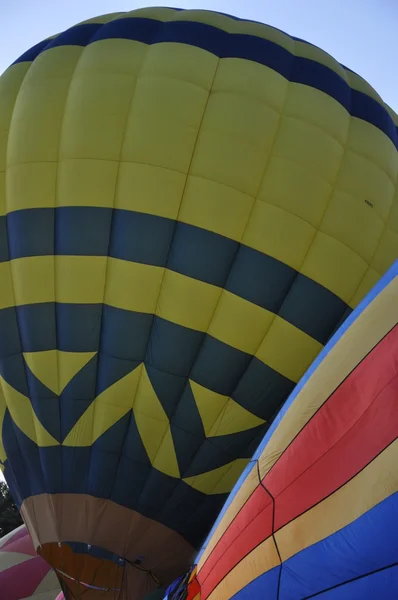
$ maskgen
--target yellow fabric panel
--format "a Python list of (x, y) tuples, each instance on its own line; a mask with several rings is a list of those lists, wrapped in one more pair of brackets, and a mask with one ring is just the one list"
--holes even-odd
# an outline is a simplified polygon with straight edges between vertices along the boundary
[(217, 393), (204, 387), (190, 379), (190, 384), (201, 419), (207, 437), (227, 435), (250, 429), (258, 426), (264, 423), (264, 420), (256, 416), (241, 406), (232, 399)]
[(227, 91), (212, 91), (206, 109), (202, 124), (203, 131), (217, 132), (221, 135), (231, 136), (239, 144), (239, 139), (243, 142), (248, 142), (257, 148), (259, 153), (264, 150), (269, 151), (274, 139), (280, 117), (279, 112), (265, 103), (246, 95)]
[(264, 177), (259, 191), (258, 198), (269, 204), (277, 206), (306, 221), (314, 227), (318, 227), (332, 192), (332, 186), (310, 168), (305, 168), (290, 160), (272, 156)]
[[(264, 573), (279, 565), (280, 561), (273, 538), (268, 538), (247, 555), (225, 576), (208, 597), (208, 600), (228, 600), (253, 581)], [(200, 570), (199, 572), (199, 580), (200, 578)]]
[(350, 304), (354, 309), (362, 300), (372, 289), (376, 284), (380, 278), (380, 274), (370, 267), (366, 272), (366, 273), (359, 286), (355, 294), (351, 300)]
[[(0, 274), (3, 285), (8, 294), (2, 294), (3, 307), (14, 305), (10, 275), (11, 268), (16, 305), (30, 304), (55, 301), (67, 303), (100, 303), (104, 300), (105, 272), (107, 282), (104, 302), (116, 307), (148, 313), (154, 313), (164, 269), (157, 267), (103, 257), (91, 256), (39, 256), (15, 259), (9, 263), (0, 263)], [(179, 275), (184, 280), (181, 285), (187, 292), (191, 285), (191, 293), (195, 294), (195, 284), (199, 291), (203, 291), (202, 296), (213, 298), (222, 291), (217, 288)], [(54, 293), (54, 259), (55, 257), (56, 289)], [(194, 311), (192, 311), (193, 322), (195, 320)]]
[(9, 262), (0, 262), (0, 287), (1, 291), (0, 298), (0, 310), (6, 308), (16, 305), (15, 304), (13, 285), (12, 278), (11, 265)]
[[(7, 167), (6, 188), (6, 213), (18, 210), (36, 208), (53, 208), (55, 204), (57, 181), (57, 161), (51, 162), (28, 162), (20, 164), (14, 164)], [(36, 191), (40, 189), (40, 194)]]
[(119, 160), (125, 132), (125, 127), (139, 72), (147, 50), (147, 46), (134, 41), (129, 45), (110, 45), (108, 40), (108, 54), (113, 60), (108, 59), (103, 66), (99, 61), (106, 51), (105, 47), (93, 45), (84, 52), (78, 65), (71, 84), (65, 109), (62, 134), (59, 153), (60, 159), (81, 158), (108, 160)]
[(195, 401), (198, 411), (200, 415), (206, 436), (208, 437), (215, 423), (225, 407), (228, 401), (228, 397), (220, 394), (204, 387), (192, 380), (189, 381), (189, 382)]
[(193, 84), (209, 92), (211, 88), (214, 91), (213, 81), (219, 59), (212, 54), (194, 46), (185, 45), (181, 49), (181, 44), (169, 42), (155, 44), (148, 53), (142, 71), (143, 76), (177, 79), (185, 82)]
[(391, 209), (392, 202), (394, 195), (394, 186), (389, 176), (374, 163), (348, 149), (345, 154), (336, 184), (337, 188), (354, 196), (363, 202), (367, 201), (371, 203), (373, 211), (385, 221)]
[(7, 152), (7, 165), (31, 162), (38, 162), (57, 161), (59, 142), (64, 115), (65, 105), (74, 70), (83, 50), (81, 46), (60, 46), (55, 48), (50, 52), (44, 52), (33, 62), (22, 84), (14, 106), (12, 123), (10, 128)]
[(341, 242), (321, 232), (317, 233), (305, 260), (301, 268), (301, 272), (333, 292), (343, 300), (349, 304), (360, 284), (366, 272), (368, 265), (357, 253), (350, 249)]
[(119, 163), (114, 161), (75, 158), (77, 159), (63, 160), (58, 163), (57, 180), (57, 206), (78, 206), (113, 207), (115, 195), (115, 188), (118, 176)]
[(262, 480), (292, 440), (326, 400), (349, 374), (381, 339), (397, 324), (398, 278), (395, 278), (373, 301), (351, 325), (339, 342), (334, 346), (312, 375), (286, 413), (283, 419), (269, 440), (265, 449), (259, 459), (260, 472)]
[(40, 381), (57, 395), (61, 394), (64, 389), (73, 378), (89, 361), (96, 353), (94, 352), (69, 352), (57, 350), (47, 350), (49, 351), (24, 352), (23, 355), (29, 368), (32, 372)]
[(89, 447), (104, 433), (130, 411), (133, 407), (140, 377), (143, 366), (140, 364), (139, 366), (102, 392), (87, 409), (76, 423), (63, 442), (63, 446), (80, 447)]
[(43, 426), (36, 416), (32, 406), (30, 400), (11, 386), (0, 376), (0, 384), (6, 405), (10, 413), (12, 419), (18, 428), (31, 440), (41, 447), (47, 447), (59, 445), (58, 443)]
[(344, 150), (343, 146), (320, 128), (299, 119), (283, 116), (280, 125), (273, 149), (273, 156), (292, 161), (301, 166), (315, 172), (327, 182), (333, 186), (337, 176), (343, 156)]
[(246, 477), (243, 485), (237, 491), (231, 503), (211, 537), (198, 562), (198, 571), (199, 571), (224, 533), (247, 500), (257, 487), (259, 483), (257, 465), (255, 462), (252, 468)]
[[(55, 265), (56, 283), (55, 298), (58, 302), (73, 303), (102, 303), (104, 298), (104, 294), (108, 257), (94, 256), (55, 256)], [(45, 257), (38, 257), (33, 260), (40, 264)], [(42, 272), (48, 277), (48, 273)]]
[(320, 229), (324, 233), (341, 242), (346, 246), (355, 252), (369, 265), (380, 241), (385, 225), (381, 217), (363, 200), (339, 190), (335, 190), (325, 213)]
[(243, 237), (243, 243), (258, 250), (263, 253), (273, 257), (299, 271), (316, 232), (315, 228), (304, 220), (285, 210), (257, 199)]
[(321, 502), (295, 519), (275, 534), (276, 541), (283, 561), (288, 560), (291, 556), (333, 534), (353, 522), (379, 503), (398, 491), (398, 472), (396, 468), (398, 457), (398, 439), (391, 444), (367, 466), (345, 485)]
[(397, 258), (398, 236), (398, 231), (395, 231), (387, 227), (384, 232), (379, 245), (371, 263), (371, 265), (379, 274), (383, 274), (394, 262)]
[(313, 361), (322, 348), (321, 344), (293, 325), (277, 316), (276, 316), (269, 330), (256, 354), (257, 358), (292, 381), (298, 382), (301, 377)]
[(254, 200), (251, 196), (229, 186), (200, 177), (189, 175), (178, 219), (182, 222), (202, 228), (238, 241), (242, 238), (243, 232), (253, 206)]
[(177, 219), (186, 180), (186, 176), (179, 172), (146, 164), (127, 162), (121, 162), (119, 168), (114, 208), (141, 212), (171, 219)]
[(170, 422), (153, 388), (144, 365), (143, 365), (139, 384), (133, 407), (136, 424), (144, 446), (153, 467), (170, 476), (179, 478), (180, 474), (173, 440), (170, 428)]
[[(350, 120), (350, 127), (347, 142), (347, 148), (354, 153), (367, 159), (374, 165), (378, 167), (387, 174), (393, 183), (396, 184), (398, 175), (398, 153), (394, 144), (383, 132), (364, 120), (353, 117)], [(383, 208), (383, 199), (378, 200), (378, 206), (382, 207), (382, 214), (385, 215), (384, 210), (389, 207)]]
[(223, 410), (219, 415), (209, 433), (209, 437), (216, 436), (226, 435), (243, 431), (259, 426), (265, 423), (265, 421), (244, 408), (231, 398), (229, 398)]
[[(391, 209), (388, 220), (388, 227), (392, 229), (394, 232), (398, 233), (398, 186), (397, 184), (397, 188), (396, 188), (394, 201), (392, 206)], [(397, 183), (398, 184), (398, 180)]]
[[(196, 141), (198, 131), (208, 97), (208, 92), (202, 88), (190, 83), (168, 77), (152, 76), (142, 73), (137, 82), (129, 116), (126, 125), (124, 143), (121, 155), (121, 161), (131, 161), (150, 164), (178, 171), (187, 174)], [(159, 97), (163, 99), (159, 104)], [(147, 53), (150, 57), (150, 48)]]
[[(59, 257), (49, 256), (41, 256), (39, 257), (31, 257), (16, 259), (12, 260), (9, 264), (11, 270), (12, 286), (14, 293), (15, 305), (33, 304), (44, 302), (55, 302), (55, 279), (54, 281), (55, 263)], [(73, 274), (70, 272), (70, 279), (67, 284), (73, 284)], [(57, 269), (57, 278), (60, 278), (60, 273)], [(76, 257), (77, 261), (81, 260), (81, 257)], [(64, 288), (66, 282), (62, 281)]]
[(226, 343), (249, 354), (255, 354), (271, 324), (274, 318), (274, 314), (261, 307), (250, 302), (223, 289), (208, 330), (209, 335), (221, 340)]
[(350, 115), (342, 105), (333, 98), (307, 85), (296, 83), (291, 83), (284, 108), (284, 115), (310, 123), (334, 138), (343, 146), (346, 142), (350, 126)]
[(153, 266), (116, 259), (108, 258), (108, 263), (106, 275), (106, 284), (104, 300), (105, 303), (122, 309), (146, 313), (155, 313), (159, 294), (164, 274), (164, 268)]
[(0, 78), (0, 216), (5, 215), (7, 211), (6, 206), (5, 172), (7, 161), (8, 139), (10, 125), (16, 98), (18, 94), (21, 84), (26, 74), (29, 65), (25, 63), (21, 63), (10, 68), (4, 72)]
[(250, 459), (236, 459), (236, 460), (211, 471), (206, 472), (202, 474), (190, 477), (184, 478), (183, 481), (195, 489), (207, 495), (214, 494), (222, 494), (229, 493), (232, 489), (238, 478), (248, 463)]
[(183, 326), (203, 332), (207, 331), (218, 302), (222, 290), (215, 286), (188, 277), (166, 269), (159, 298), (156, 309), (156, 314), (162, 318)]
[(262, 103), (280, 113), (282, 111), (289, 83), (282, 75), (268, 67), (257, 63), (238, 58), (222, 58), (219, 63), (212, 87), (212, 94), (224, 93), (242, 95)]
[[(263, 132), (264, 137), (262, 145), (256, 144), (247, 138), (236, 135), (233, 125), (233, 111), (228, 111), (224, 114), (229, 103), (233, 104), (232, 94), (223, 96), (229, 99), (223, 110), (220, 105), (217, 110), (212, 111), (212, 117), (207, 118), (207, 110), (198, 138), (190, 170), (191, 174), (229, 186), (251, 196), (255, 196), (260, 185), (266, 162), (278, 127), (279, 116), (273, 109), (264, 107), (262, 121), (258, 125)], [(227, 120), (226, 131), (220, 132), (219, 125), (215, 126), (216, 121), (222, 121)], [(243, 122), (250, 121), (247, 112), (239, 113), (238, 121)]]

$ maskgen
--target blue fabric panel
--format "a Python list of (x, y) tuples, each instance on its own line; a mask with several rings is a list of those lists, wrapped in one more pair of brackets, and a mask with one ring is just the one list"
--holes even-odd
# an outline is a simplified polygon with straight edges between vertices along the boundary
[(243, 374), (247, 368), (252, 358), (251, 356), (226, 344), (223, 343), (207, 334), (205, 338), (191, 373), (191, 379), (203, 386), (225, 396), (231, 396)]
[(232, 399), (251, 412), (264, 419), (270, 421), (296, 384), (256, 358), (253, 358), (234, 389), (232, 395)]
[[(339, 531), (318, 543), (300, 552), (284, 563), (281, 580), (281, 600), (296, 600), (296, 598), (309, 597), (319, 592), (342, 584), (395, 563), (398, 564), (398, 493), (395, 493), (353, 522)], [(350, 583), (340, 588), (340, 595), (336, 592), (330, 597), (347, 600), (356, 596), (350, 596)], [(373, 599), (379, 597), (378, 594), (372, 596), (368, 594), (365, 598)]]
[(220, 287), (224, 287), (225, 282), (239, 246), (238, 242), (209, 231), (182, 223), (177, 223), (170, 255), (167, 264), (167, 268), (192, 278)]
[[(232, 596), (231, 600), (251, 600), (255, 599), (268, 600), (283, 600), (280, 596), (278, 598), (278, 584), (280, 567), (276, 567), (254, 580), (233, 596)], [(304, 600), (302, 597), (300, 600)]]
[(100, 344), (100, 351), (119, 358), (133, 361), (137, 360), (144, 361), (153, 320), (153, 315), (133, 312), (105, 305), (103, 306)]

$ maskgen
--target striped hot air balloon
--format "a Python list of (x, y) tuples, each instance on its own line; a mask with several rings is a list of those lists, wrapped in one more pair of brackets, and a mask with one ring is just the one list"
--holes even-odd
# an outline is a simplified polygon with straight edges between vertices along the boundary
[(0, 541), (0, 600), (55, 600), (58, 596), (60, 587), (56, 574), (42, 558), (37, 555), (26, 527), (22, 525), (4, 537)]
[(231, 495), (197, 561), (197, 566), (181, 581), (170, 587), (169, 600), (258, 600), (303, 600), (314, 598), (321, 600), (392, 600), (397, 598), (398, 578), (398, 261), (339, 331), (302, 380), (261, 444), (241, 483)]

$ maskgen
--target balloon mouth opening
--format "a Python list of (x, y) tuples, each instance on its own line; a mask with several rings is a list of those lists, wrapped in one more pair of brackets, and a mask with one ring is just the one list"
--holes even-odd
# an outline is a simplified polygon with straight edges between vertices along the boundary
[(54, 569), (59, 581), (66, 600), (78, 600), (84, 593), (84, 598), (88, 600), (92, 598), (114, 599), (119, 597), (123, 587), (125, 560), (99, 548), (93, 547), (88, 544), (69, 542), (53, 542), (42, 545), (37, 549), (37, 553)]

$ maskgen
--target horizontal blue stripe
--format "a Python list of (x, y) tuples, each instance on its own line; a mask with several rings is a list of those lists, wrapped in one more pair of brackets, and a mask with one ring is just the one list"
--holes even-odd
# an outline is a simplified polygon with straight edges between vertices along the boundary
[[(84, 305), (47, 303), (0, 310), (0, 373), (8, 383), (23, 394), (32, 398), (51, 398), (55, 395), (44, 390), (29, 374), (29, 370), (22, 357), (22, 352), (33, 352), (57, 349), (68, 352), (99, 352), (100, 356), (89, 363), (79, 376), (79, 381), (72, 382), (64, 392), (68, 397), (93, 400), (97, 393), (110, 385), (109, 377), (120, 378), (120, 370), (144, 362), (152, 368), (169, 375), (156, 385), (159, 395), (166, 389), (170, 393), (175, 386), (174, 399), (165, 400), (165, 411), (171, 413), (182, 391), (178, 383), (179, 378), (190, 378), (205, 387), (223, 395), (230, 396), (249, 411), (268, 421), (272, 419), (293, 388), (295, 384), (256, 358), (219, 341), (207, 334), (179, 326), (156, 316), (126, 311), (105, 305)], [(101, 385), (101, 376), (106, 377), (106, 381)], [(50, 416), (50, 412), (46, 409), (44, 415)]]
[[(246, 600), (254, 595), (265, 600), (293, 600), (315, 598), (324, 598), (328, 600), (374, 600), (378, 598), (391, 599), (396, 598), (398, 581), (398, 537), (396, 533), (398, 529), (398, 494), (393, 494), (349, 525), (330, 536), (300, 552), (282, 564), (282, 568), (277, 567), (260, 576), (242, 590), (233, 596), (233, 600)], [(275, 581), (281, 572), (279, 591)]]
[(279, 316), (324, 345), (348, 310), (347, 304), (326, 288), (278, 260), (224, 236), (170, 219), (128, 210), (94, 207), (60, 207), (55, 209), (29, 209), (12, 212), (0, 219), (0, 262), (25, 257), (51, 255), (109, 256), (118, 259), (167, 268), (187, 276), (222, 288)]
[(369, 122), (385, 133), (398, 149), (398, 130), (387, 110), (375, 100), (366, 94), (353, 89), (338, 75), (328, 67), (308, 58), (297, 57), (274, 42), (247, 34), (228, 33), (211, 25), (187, 21), (161, 22), (151, 18), (130, 17), (118, 19), (102, 25), (96, 24), (76, 25), (49, 42), (39, 44), (19, 58), (16, 62), (32, 60), (45, 50), (62, 45), (78, 45), (82, 46), (104, 39), (128, 39), (150, 44), (166, 42), (175, 42), (195, 46), (222, 58), (240, 58), (256, 62), (272, 68), (290, 81), (307, 85), (324, 92), (336, 100), (353, 116)]
[(199, 561), (214, 533), (237, 494), (243, 485), (253, 466), (263, 453), (270, 439), (289, 409), (318, 367), (351, 326), (373, 301), (398, 275), (398, 259), (365, 297), (351, 314), (347, 318), (316, 358), (303, 376), (297, 384), (287, 400), (283, 405), (254, 454), (252, 460), (245, 469), (229, 495), (227, 500), (221, 511), (195, 561)]

